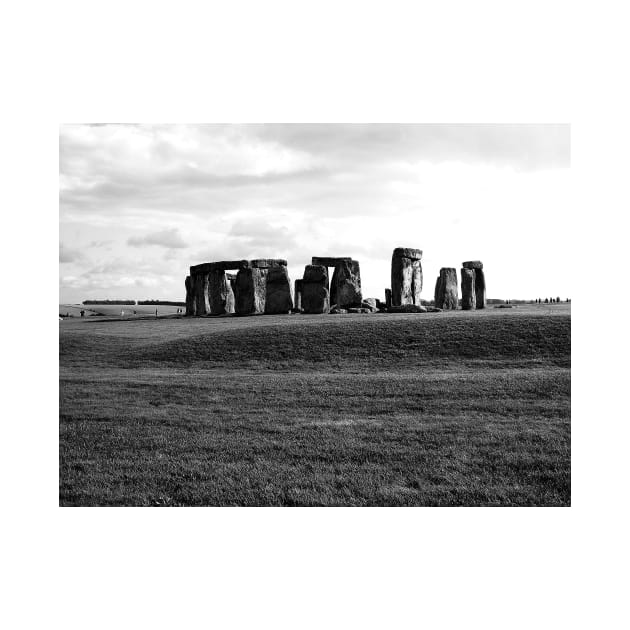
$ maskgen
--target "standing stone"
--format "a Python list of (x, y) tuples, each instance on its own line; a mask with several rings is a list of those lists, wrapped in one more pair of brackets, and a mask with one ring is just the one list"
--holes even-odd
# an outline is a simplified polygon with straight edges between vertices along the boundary
[(186, 296), (186, 316), (194, 316), (195, 314), (194, 303), (195, 305), (191, 276), (187, 276), (185, 280)]
[(435, 307), (442, 309), (458, 309), (458, 297), (457, 276), (455, 268), (441, 268), (436, 286), (435, 297)]
[(385, 290), (385, 300), (386, 308), (391, 308), (392, 304), (392, 293), (391, 289), (387, 288)]
[(392, 306), (398, 306), (409, 304), (415, 304), (420, 305), (420, 297), (423, 280), (421, 263), (422, 251), (418, 249), (408, 248), (397, 248), (393, 250), (391, 269), (391, 276)]
[(293, 301), (291, 297), (291, 285), (286, 266), (272, 266), (267, 270), (265, 312), (267, 314), (272, 314), (289, 313), (293, 307)]
[(195, 297), (195, 314), (199, 316), (208, 314), (210, 310), (208, 294), (208, 273), (201, 272), (192, 276), (193, 280), (193, 290)]
[(239, 269), (236, 277), (234, 294), (235, 300), (235, 312), (240, 315), (251, 314), (260, 314), (265, 312), (267, 269), (254, 267), (248, 267)]
[(462, 268), (461, 273), (462, 306), (462, 310), (474, 310), (476, 307), (475, 284), (475, 269)]
[(475, 275), (475, 303), (476, 309), (482, 309), (486, 307), (486, 287), (485, 278), (483, 270), (483, 263), (480, 261), (466, 261), (462, 263), (462, 267), (473, 270)]
[(361, 307), (362, 299), (360, 270), (358, 261), (351, 260), (350, 263), (344, 260), (337, 263), (332, 276), (330, 288), (330, 301), (342, 309), (356, 307)]
[(303, 279), (295, 279), (294, 300), (294, 309), (298, 311), (302, 311), (302, 301)]
[(328, 277), (327, 268), (322, 265), (307, 265), (305, 268), (302, 286), (302, 312), (306, 313), (315, 314), (328, 313), (330, 310), (330, 293), (328, 287)]
[(212, 267), (209, 273), (208, 288), (209, 296), (210, 314), (216, 314), (233, 313), (235, 309), (234, 296), (230, 282), (224, 270), (220, 267)]

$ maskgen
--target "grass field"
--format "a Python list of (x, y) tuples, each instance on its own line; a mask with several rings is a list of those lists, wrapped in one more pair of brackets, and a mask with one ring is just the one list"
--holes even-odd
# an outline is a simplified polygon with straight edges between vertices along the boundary
[(108, 321), (92, 319), (60, 321), (60, 505), (359, 505), (570, 505), (570, 304), (557, 304), (471, 312), (318, 316), (309, 315)]

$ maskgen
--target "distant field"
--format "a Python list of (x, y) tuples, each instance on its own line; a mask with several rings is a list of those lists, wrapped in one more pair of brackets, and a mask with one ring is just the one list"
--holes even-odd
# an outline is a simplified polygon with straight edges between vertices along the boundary
[(570, 505), (570, 304), (557, 304), (468, 312), (425, 314), (311, 316), (307, 315), (112, 321), (69, 319), (60, 322), (60, 505)]
[(59, 304), (59, 314), (65, 316), (67, 312), (71, 316), (80, 317), (80, 311), (85, 309), (85, 317), (100, 315), (110, 317), (120, 317), (122, 312), (124, 313), (123, 317), (130, 318), (134, 318), (134, 310), (137, 316), (155, 315), (156, 307), (158, 310), (158, 316), (177, 314), (178, 308), (185, 310), (183, 308), (169, 305), (69, 305)]

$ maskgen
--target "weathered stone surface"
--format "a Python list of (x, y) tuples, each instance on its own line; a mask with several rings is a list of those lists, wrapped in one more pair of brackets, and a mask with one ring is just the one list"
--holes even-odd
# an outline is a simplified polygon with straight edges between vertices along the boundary
[(466, 261), (462, 263), (462, 267), (468, 269), (483, 269), (483, 263), (480, 261)]
[(328, 278), (328, 275), (326, 267), (321, 265), (306, 265), (303, 278), (303, 287), (308, 283), (320, 283), (327, 282)]
[(287, 266), (287, 260), (283, 259), (254, 259), (249, 262), (249, 266), (257, 268), (271, 268), (278, 267)]
[(210, 313), (213, 314), (235, 313), (235, 299), (231, 283), (226, 274), (221, 268), (213, 268), (208, 275), (208, 285)]
[(205, 263), (197, 265), (190, 266), (190, 277), (200, 274), (208, 273), (210, 271), (210, 267), (211, 263)]
[(326, 267), (321, 265), (307, 265), (305, 268), (302, 287), (302, 312), (312, 314), (328, 313), (330, 310), (330, 295), (328, 287), (328, 276)]
[(302, 305), (301, 307), (302, 301), (302, 295), (303, 279), (296, 279), (294, 285), (294, 310), (301, 311)]
[(475, 299), (476, 309), (482, 309), (486, 307), (486, 289), (485, 278), (483, 270), (479, 268), (475, 268)]
[(431, 313), (439, 312), (443, 312), (443, 309), (436, 307), (426, 307), (427, 312), (433, 312)]
[(237, 274), (235, 284), (235, 312), (240, 315), (251, 314), (260, 314), (265, 312), (267, 270), (253, 267), (249, 267), (240, 269)]
[(421, 305), (411, 304), (406, 304), (404, 305), (393, 306), (388, 309), (388, 312), (393, 313), (427, 313), (427, 308)]
[(349, 311), (345, 309), (333, 308), (330, 310), (330, 314), (347, 314), (348, 312)]
[(274, 314), (289, 313), (293, 307), (293, 301), (291, 295), (291, 285), (286, 266), (279, 266), (275, 267), (271, 267), (267, 270), (265, 314)]
[(363, 302), (362, 303), (362, 307), (369, 308), (373, 310), (377, 310), (378, 308), (378, 300), (374, 298), (364, 298)]
[(195, 304), (194, 308), (196, 316), (206, 315), (210, 313), (210, 309), (208, 291), (208, 273), (197, 273), (191, 276), (192, 288)]
[(194, 297), (192, 284), (191, 277), (187, 276), (185, 280), (186, 296), (186, 310), (185, 312), (186, 316), (192, 316), (195, 314), (194, 301)]
[(339, 262), (336, 266), (331, 280), (330, 293), (330, 298), (339, 308), (360, 307), (362, 300), (360, 270), (358, 261), (351, 260), (350, 262), (345, 261)]
[(392, 256), (391, 275), (392, 306), (399, 306), (407, 304), (420, 304), (420, 298), (423, 280), (421, 262), (419, 258), (413, 258), (399, 255), (397, 252), (402, 252), (415, 251), (421, 254), (420, 250), (411, 250), (408, 248), (396, 248)]
[(457, 309), (459, 300), (458, 295), (457, 274), (455, 268), (441, 268), (439, 276), (436, 285), (435, 296), (434, 294), (435, 307), (442, 309)]
[(421, 250), (413, 248), (395, 248), (393, 251), (393, 256), (398, 257), (409, 258), (413, 260), (421, 260), (423, 252)]
[(352, 262), (352, 257), (317, 257), (313, 256), (312, 259), (312, 265), (322, 265), (326, 267), (336, 267), (339, 263), (343, 262), (348, 263)]
[(476, 307), (475, 284), (475, 269), (462, 268), (461, 272), (462, 310), (474, 310)]
[(209, 271), (215, 271), (238, 270), (242, 268), (250, 267), (250, 262), (246, 260), (235, 260), (233, 261), (220, 261), (216, 262), (206, 263), (209, 267)]

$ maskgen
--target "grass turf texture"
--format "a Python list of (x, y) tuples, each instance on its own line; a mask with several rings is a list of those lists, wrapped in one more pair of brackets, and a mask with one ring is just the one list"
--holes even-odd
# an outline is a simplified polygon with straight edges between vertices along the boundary
[(60, 505), (570, 505), (570, 306), (546, 306), (431, 314), (310, 316), (306, 315), (122, 321), (62, 321), (60, 327)]

